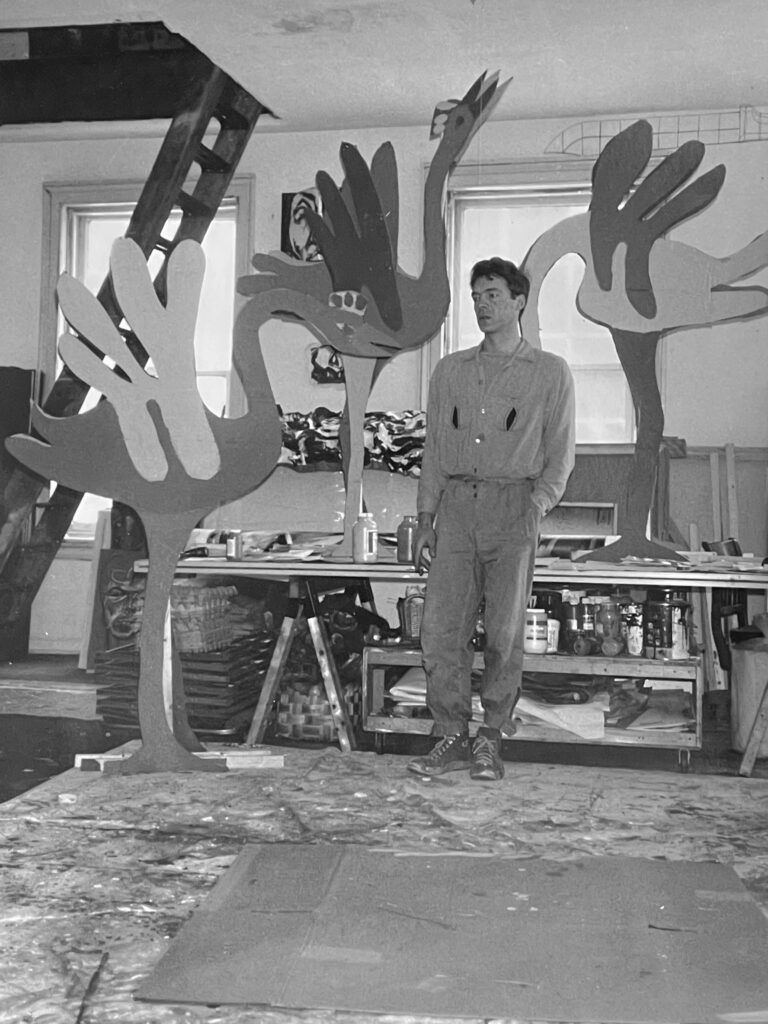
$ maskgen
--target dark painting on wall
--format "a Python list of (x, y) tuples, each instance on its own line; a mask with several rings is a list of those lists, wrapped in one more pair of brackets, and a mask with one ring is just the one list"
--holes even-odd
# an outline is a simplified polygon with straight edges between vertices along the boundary
[(322, 212), (321, 198), (317, 188), (312, 187), (296, 192), (282, 193), (281, 240), (281, 251), (300, 260), (307, 261), (319, 261), (323, 258), (313, 237), (305, 216), (306, 209), (310, 209), (318, 213)]

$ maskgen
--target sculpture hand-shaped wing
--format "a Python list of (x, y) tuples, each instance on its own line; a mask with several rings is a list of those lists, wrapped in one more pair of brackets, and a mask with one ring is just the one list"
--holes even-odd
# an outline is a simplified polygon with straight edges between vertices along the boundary
[[(193, 345), (194, 329), (204, 271), (204, 257), (200, 246), (190, 241), (182, 242), (171, 255), (168, 264), (167, 306), (162, 306), (156, 294), (142, 252), (134, 242), (125, 238), (116, 240), (111, 251), (110, 264), (113, 287), (123, 315), (142, 342), (153, 363), (157, 375), (148, 374), (133, 357), (100, 302), (77, 280), (65, 274), (59, 283), (58, 294), (63, 314), (81, 337), (65, 332), (58, 342), (62, 358), (81, 379), (103, 393), (115, 409), (126, 447), (138, 473), (148, 481), (165, 480), (169, 467), (150, 409), (153, 403), (159, 411), (173, 447), (187, 474), (196, 479), (211, 479), (220, 468), (219, 451), (197, 388)], [(114, 361), (124, 377), (112, 370), (80, 337)]]
[(322, 196), (324, 213), (322, 217), (310, 210), (307, 215), (312, 232), (327, 263), (334, 290), (362, 292), (364, 286), (372, 296), (382, 320), (391, 331), (399, 331), (403, 324), (403, 315), (396, 283), (396, 251), (393, 247), (379, 193), (372, 173), (355, 146), (342, 142), (340, 156), (345, 172), (345, 178), (341, 188), (337, 187), (330, 176), (324, 170), (317, 173), (316, 182)]
[(619, 242), (627, 244), (625, 282), (626, 295), (634, 309), (643, 316), (652, 319), (658, 310), (649, 267), (651, 249), (655, 242), (677, 223), (706, 208), (718, 194), (725, 177), (725, 166), (718, 165), (670, 199), (675, 190), (693, 175), (703, 159), (705, 148), (697, 139), (686, 142), (654, 168), (621, 207), (635, 181), (647, 164), (652, 154), (652, 128), (648, 122), (639, 121), (609, 141), (595, 163), (592, 176), (593, 190), (590, 206), (590, 237), (593, 269), (599, 286), (608, 293), (613, 287), (612, 259)]

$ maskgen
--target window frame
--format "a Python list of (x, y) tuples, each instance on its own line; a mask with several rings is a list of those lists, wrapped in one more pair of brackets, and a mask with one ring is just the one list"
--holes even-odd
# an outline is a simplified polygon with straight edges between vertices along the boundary
[[(55, 381), (59, 318), (56, 290), (66, 237), (63, 227), (67, 208), (74, 206), (86, 207), (90, 204), (108, 204), (137, 203), (145, 184), (135, 181), (99, 181), (95, 182), (43, 182), (43, 234), (39, 330), (37, 367), (39, 376), (41, 401), (45, 401)], [(226, 198), (235, 198), (237, 205), (236, 229), (235, 280), (251, 271), (250, 259), (254, 251), (255, 199), (255, 182), (253, 176), (234, 176), (226, 192)], [(241, 415), (246, 404), (242, 391), (235, 376), (230, 379), (229, 415)], [(233, 299), (233, 320), (245, 301), (235, 292)]]
[[(567, 202), (568, 197), (590, 199), (592, 190), (592, 173), (597, 154), (590, 157), (558, 158), (459, 164), (450, 174), (445, 193), (446, 259), (449, 282), (454, 286), (456, 273), (454, 241), (457, 230), (457, 200), (475, 195), (502, 196), (511, 194), (528, 195), (549, 195)], [(424, 352), (422, 363), (422, 401), (426, 407), (429, 379), (439, 359), (450, 350), (450, 340), (453, 334), (455, 314), (452, 303), (440, 332)], [(576, 446), (580, 452), (625, 452), (634, 450), (634, 443), (607, 441)], [(666, 369), (665, 346), (659, 345), (655, 361), (660, 391), (664, 393)], [(663, 155), (653, 155), (645, 169), (643, 177), (662, 161)]]
[[(102, 204), (137, 203), (145, 184), (137, 181), (98, 181), (94, 182), (43, 182), (43, 232), (37, 373), (38, 379), (38, 402), (44, 404), (56, 379), (59, 326), (59, 314), (56, 292), (64, 248), (68, 241), (64, 226), (68, 208)], [(249, 175), (234, 176), (224, 198), (234, 198), (237, 205), (235, 255), (235, 282), (250, 271), (254, 244), (255, 220), (255, 178)], [(236, 374), (230, 374), (228, 385), (228, 416), (240, 416), (246, 411), (245, 396)], [(232, 297), (234, 322), (246, 299), (238, 294), (236, 288)], [(65, 545), (76, 546), (92, 542), (86, 538), (74, 538), (68, 535), (65, 539)]]

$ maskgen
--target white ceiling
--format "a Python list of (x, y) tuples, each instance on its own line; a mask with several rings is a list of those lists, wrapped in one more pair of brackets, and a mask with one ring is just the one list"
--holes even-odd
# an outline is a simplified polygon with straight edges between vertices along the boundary
[(436, 102), (463, 93), (482, 70), (491, 69), (514, 79), (492, 117), (499, 120), (545, 117), (580, 118), (596, 114), (735, 109), (741, 106), (768, 106), (768, 3), (764, 0), (218, 0), (4, 0), (0, 6), (0, 28), (126, 21), (159, 20), (200, 48), (280, 117), (270, 130), (285, 131), (427, 124)]

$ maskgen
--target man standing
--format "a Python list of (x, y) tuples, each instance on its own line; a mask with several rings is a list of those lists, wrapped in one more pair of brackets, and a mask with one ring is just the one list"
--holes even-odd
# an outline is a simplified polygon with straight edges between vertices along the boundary
[[(502, 779), (501, 737), (513, 734), (512, 714), (521, 689), (525, 613), (531, 590), (540, 519), (560, 500), (574, 463), (574, 390), (571, 372), (562, 357), (532, 347), (520, 336), (519, 319), (529, 292), (529, 282), (513, 263), (496, 257), (475, 264), (470, 279), (477, 323), (484, 336), (480, 346), (446, 355), (437, 365), (430, 384), (425, 444), (417, 500), (418, 524), (414, 539), (414, 562), (419, 572), (429, 571), (421, 635), (428, 703), (438, 740), (429, 754), (408, 763), (409, 770), (427, 776), (467, 768), (474, 780)], [(472, 636), (484, 598), (485, 670), (480, 693), (485, 722), (470, 746)]]

